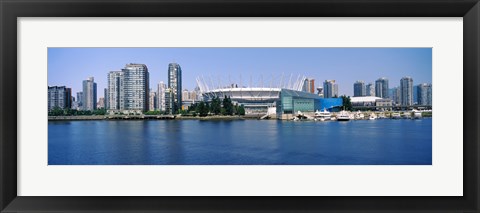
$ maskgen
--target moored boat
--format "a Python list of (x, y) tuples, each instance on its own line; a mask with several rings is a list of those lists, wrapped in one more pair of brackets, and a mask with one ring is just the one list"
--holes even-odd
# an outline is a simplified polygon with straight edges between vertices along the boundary
[(361, 120), (365, 119), (365, 118), (364, 114), (359, 111), (354, 114), (355, 118), (355, 120)]
[(386, 117), (384, 113), (383, 112), (379, 114), (378, 119), (385, 119)]
[(346, 111), (344, 110), (340, 112), (337, 116), (337, 120), (340, 121), (349, 121), (350, 119), (350, 114)]
[(422, 118), (422, 112), (421, 111), (413, 110), (412, 113), (413, 114), (412, 119), (418, 119)]
[(400, 113), (392, 113), (391, 118), (394, 119), (401, 119), (401, 117)]
[(321, 121), (331, 120), (331, 113), (324, 109), (325, 110), (319, 111), (317, 110), (315, 113), (315, 118)]

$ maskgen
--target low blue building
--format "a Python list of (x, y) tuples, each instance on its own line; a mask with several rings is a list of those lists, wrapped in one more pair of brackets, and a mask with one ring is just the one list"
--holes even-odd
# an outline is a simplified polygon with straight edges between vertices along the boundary
[(277, 114), (294, 114), (299, 111), (304, 112), (311, 112), (320, 111), (325, 109), (329, 111), (335, 111), (343, 105), (342, 98), (323, 98), (316, 94), (303, 92), (294, 90), (282, 89), (280, 93), (280, 99), (277, 105)]

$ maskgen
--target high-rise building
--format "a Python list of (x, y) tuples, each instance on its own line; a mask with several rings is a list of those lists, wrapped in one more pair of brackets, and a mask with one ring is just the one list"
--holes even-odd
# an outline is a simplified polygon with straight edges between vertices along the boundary
[(101, 97), (97, 103), (97, 109), (104, 109), (105, 107), (104, 103), (105, 105), (105, 102), (104, 97)]
[(122, 71), (122, 74), (120, 80), (120, 103), (120, 109), (123, 110), (141, 111), (143, 112), (149, 110), (149, 74), (147, 66), (144, 64), (128, 63)]
[(170, 63), (168, 69), (168, 88), (170, 88), (173, 96), (172, 99), (173, 100), (171, 113), (176, 113), (182, 105), (182, 71), (180, 65), (176, 63)]
[(49, 111), (54, 109), (55, 108), (65, 109), (70, 108), (72, 107), (72, 103), (71, 88), (67, 88), (64, 86), (48, 86), (48, 109)]
[(408, 106), (413, 105), (413, 80), (412, 78), (407, 76), (408, 77), (404, 77), (400, 80), (401, 98), (401, 105), (403, 105)]
[(315, 93), (315, 80), (314, 79), (310, 79), (309, 83), (310, 85), (309, 90), (310, 88), (309, 92), (313, 94)]
[(92, 111), (96, 109), (97, 105), (97, 85), (94, 81), (94, 77), (89, 77), (88, 79), (83, 81), (83, 94), (82, 109)]
[(143, 112), (148, 111), (150, 106), (149, 103), (150, 96), (149, 91), (149, 74), (147, 66), (144, 64), (140, 64), (130, 63), (125, 66), (125, 68), (120, 71), (112, 71), (108, 73), (108, 90), (107, 95), (108, 101), (108, 109), (111, 110), (128, 111)]
[(329, 98), (338, 97), (338, 84), (336, 84), (335, 80), (327, 80), (323, 83), (324, 87), (324, 98)]
[(385, 98), (383, 99), (388, 98), (388, 92), (389, 86), (388, 79), (384, 77), (380, 78), (375, 81), (375, 95), (376, 97)]
[(354, 84), (354, 97), (357, 97), (366, 96), (366, 91), (365, 82), (363, 81), (356, 81)]
[(82, 105), (83, 101), (83, 92), (77, 92), (77, 101), (76, 99), (77, 105), (77, 110), (81, 110), (83, 106), (82, 107), (83, 103)]
[(307, 77), (305, 80), (304, 78), (302, 89), (303, 92), (308, 92), (309, 90), (310, 85), (309, 84), (309, 80)]
[(121, 92), (123, 92), (123, 85), (121, 81), (122, 80), (123, 72), (121, 71), (112, 71), (108, 73), (108, 86), (107, 90), (108, 95), (106, 96), (107, 98), (107, 104), (108, 110), (119, 110), (122, 108), (121, 105), (123, 106), (123, 100), (121, 100)]
[(197, 92), (198, 91), (194, 90), (189, 92), (189, 96), (190, 100), (195, 101), (199, 98), (197, 96)]
[(429, 84), (429, 87), (427, 87), (427, 105), (433, 106), (431, 105), (433, 105), (432, 98), (432, 84)]
[(402, 93), (401, 88), (402, 87), (398, 86), (396, 88), (396, 97), (395, 102), (398, 104), (396, 105), (401, 105), (402, 97)]
[(200, 87), (197, 86), (194, 88), (195, 96), (194, 100), (197, 101), (201, 101), (203, 98), (201, 92)]
[(368, 83), (366, 86), (366, 96), (375, 96), (375, 87), (372, 83)]
[(71, 109), (78, 110), (79, 110), (78, 103), (78, 101), (76, 101), (76, 98), (72, 96), (72, 104)]
[(432, 105), (432, 86), (431, 84), (423, 83), (419, 85), (418, 84), (417, 97), (417, 104), (420, 105)]
[(390, 90), (392, 90), (391, 95), (392, 93), (391, 97), (392, 101), (393, 104), (400, 105), (401, 103), (401, 91), (400, 87), (395, 87)]
[(165, 112), (168, 114), (173, 114), (173, 110), (174, 104), (173, 102), (174, 98), (173, 92), (171, 88), (167, 88), (165, 91), (164, 95), (165, 97)]
[(189, 91), (186, 89), (185, 88), (182, 92), (182, 101), (189, 101), (190, 99), (189, 95)]
[(322, 87), (317, 87), (317, 94), (322, 97), (324, 96), (324, 91)]
[(413, 105), (418, 105), (419, 103), (418, 95), (419, 85), (414, 85), (413, 88)]
[(149, 111), (154, 111), (158, 108), (157, 105), (157, 93), (151, 90), (149, 96)]
[(108, 89), (106, 88), (104, 88), (104, 107), (105, 109), (109, 109), (108, 104)]
[(74, 101), (74, 97), (72, 96), (72, 92), (71, 88), (66, 88), (67, 103), (66, 107), (69, 108), (71, 108)]
[(157, 100), (158, 98), (157, 104), (158, 110), (163, 111), (165, 111), (166, 110), (165, 105), (165, 96), (166, 86), (164, 82), (162, 81), (161, 80), (157, 86)]
[(333, 87), (333, 96), (331, 97), (338, 97), (339, 95), (338, 96), (339, 89), (338, 88), (338, 84), (334, 84)]
[(315, 80), (313, 79), (306, 78), (304, 81), (302, 88), (302, 91), (310, 93), (315, 93)]

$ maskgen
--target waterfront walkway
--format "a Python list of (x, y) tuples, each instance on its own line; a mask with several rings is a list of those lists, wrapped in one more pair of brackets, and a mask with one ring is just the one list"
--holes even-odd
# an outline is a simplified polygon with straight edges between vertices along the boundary
[(123, 120), (147, 119), (157, 119), (162, 120), (171, 119), (175, 119), (176, 115), (84, 115), (82, 116), (48, 116), (48, 120), (78, 120), (104, 120), (108, 119)]

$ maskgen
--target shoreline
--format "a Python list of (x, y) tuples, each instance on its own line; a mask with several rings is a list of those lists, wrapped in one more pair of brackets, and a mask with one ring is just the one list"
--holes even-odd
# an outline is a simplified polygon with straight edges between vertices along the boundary
[(85, 116), (48, 116), (48, 121), (72, 121), (95, 120), (237, 120), (258, 119), (261, 117), (237, 116), (208, 116), (204, 117), (182, 116), (157, 116), (149, 115), (151, 116), (139, 115), (134, 116), (130, 115), (120, 116), (98, 115), (89, 115)]
[[(261, 119), (261, 117), (256, 115), (254, 116), (221, 116), (223, 115), (201, 117), (197, 116), (193, 117), (194, 116), (168, 115), (117, 115), (113, 116), (109, 115), (83, 115), (81, 116), (48, 116), (48, 121), (75, 121), (98, 120), (114, 120), (118, 121), (122, 120), (126, 121), (131, 120), (189, 120), (212, 121), (221, 121), (244, 120), (292, 120), (290, 119), (279, 119), (275, 118), (271, 119)], [(422, 118), (431, 118), (433, 114), (429, 113), (431, 114), (422, 115)], [(388, 117), (384, 119), (393, 119)], [(406, 119), (405, 117), (401, 119)]]

